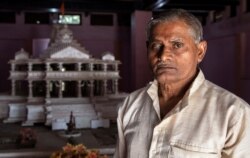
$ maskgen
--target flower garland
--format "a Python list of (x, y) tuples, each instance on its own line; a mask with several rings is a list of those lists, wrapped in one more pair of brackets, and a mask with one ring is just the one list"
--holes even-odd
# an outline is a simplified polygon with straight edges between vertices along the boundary
[(100, 155), (98, 150), (90, 150), (86, 148), (83, 144), (74, 145), (70, 144), (66, 144), (62, 149), (64, 150), (60, 151), (53, 152), (50, 158), (109, 158), (106, 156), (102, 156)]
[(18, 148), (31, 148), (35, 147), (37, 139), (37, 138), (36, 134), (34, 130), (30, 128), (21, 128), (18, 135), (16, 140), (16, 144)]

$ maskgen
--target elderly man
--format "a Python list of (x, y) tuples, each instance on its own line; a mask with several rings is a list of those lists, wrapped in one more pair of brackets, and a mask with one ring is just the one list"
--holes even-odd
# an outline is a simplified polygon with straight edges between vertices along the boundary
[(186, 11), (181, 9), (176, 9), (165, 13), (154, 19), (149, 22), (147, 31), (148, 35), (147, 47), (148, 51), (148, 58), (153, 71), (155, 80), (147, 86), (134, 92), (127, 97), (122, 105), (119, 109), (118, 118), (118, 141), (115, 156), (117, 158), (221, 158), (250, 158), (250, 110), (248, 104), (238, 97), (224, 89), (206, 80), (202, 72), (199, 68), (199, 64), (205, 55), (207, 44), (202, 38), (202, 27), (198, 19)]

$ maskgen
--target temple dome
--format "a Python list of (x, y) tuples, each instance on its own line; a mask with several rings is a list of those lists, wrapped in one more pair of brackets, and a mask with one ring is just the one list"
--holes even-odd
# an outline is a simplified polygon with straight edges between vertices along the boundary
[(15, 60), (24, 60), (29, 59), (29, 53), (27, 52), (22, 48), (17, 52), (15, 54)]

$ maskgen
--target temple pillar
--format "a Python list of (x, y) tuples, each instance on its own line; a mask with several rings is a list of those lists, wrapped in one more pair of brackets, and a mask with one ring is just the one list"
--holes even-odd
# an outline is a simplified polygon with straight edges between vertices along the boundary
[[(61, 80), (59, 80), (59, 90), (58, 94), (59, 96), (57, 97), (62, 98), (63, 98), (63, 81)], [(60, 63), (62, 62), (58, 63), (59, 71), (62, 71), (63, 67), (62, 63)]]
[(63, 90), (62, 92), (63, 81), (61, 80), (59, 80), (59, 88), (58, 86), (59, 90), (58, 97), (61, 98), (63, 98)]
[(11, 84), (12, 90), (11, 91), (11, 95), (14, 96), (16, 95), (16, 80), (13, 80), (12, 78)]
[[(46, 81), (46, 98), (50, 98), (51, 97), (50, 94), (50, 81)], [(47, 72), (50, 71), (50, 63), (46, 63), (46, 70)]]
[(113, 81), (114, 93), (117, 94), (118, 94), (118, 79), (113, 80), (114, 82)]
[(59, 71), (62, 71), (63, 65), (61, 62), (59, 64), (58, 62)]
[(46, 98), (50, 98), (50, 81), (46, 81)]
[(46, 71), (50, 71), (50, 63), (46, 63)]
[[(33, 98), (33, 81), (31, 80), (28, 81), (29, 93), (29, 98)], [(29, 72), (32, 71), (32, 63), (28, 63), (28, 70)]]
[(28, 81), (29, 93), (29, 98), (33, 98), (33, 81), (31, 80)]
[[(115, 94), (118, 94), (118, 79), (114, 79), (113, 82), (113, 89)], [(115, 63), (114, 66), (114, 71), (119, 71), (118, 68), (118, 63)]]
[(15, 63), (11, 63), (11, 71), (15, 71), (15, 65), (16, 67)]
[(114, 64), (114, 71), (118, 71), (118, 64), (116, 64), (118, 63)]
[(81, 86), (82, 88), (81, 81), (82, 80), (78, 80), (77, 83), (77, 89), (78, 87), (77, 94), (78, 98), (82, 97), (82, 93)]
[[(106, 96), (107, 94), (107, 81), (106, 77), (103, 81), (103, 95)], [(105, 63), (103, 63), (103, 71), (106, 72), (107, 72), (107, 64)]]
[[(82, 88), (81, 81), (82, 80), (78, 80), (77, 83), (77, 88), (76, 86), (77, 90), (77, 96), (78, 98), (82, 97), (82, 91), (81, 86)], [(77, 71), (80, 72), (82, 68), (82, 63), (77, 63)]]
[(28, 63), (28, 71), (32, 71), (32, 63)]
[(103, 71), (105, 71), (106, 73), (107, 69), (107, 64), (105, 63), (101, 66), (103, 66)]
[[(90, 94), (89, 95), (91, 99), (94, 97), (94, 80), (89, 80), (90, 84), (89, 82), (89, 90)], [(93, 63), (89, 63), (88, 66), (89, 71), (92, 72), (93, 70)]]
[(94, 80), (90, 80), (89, 86), (90, 90), (90, 98), (92, 99), (94, 96)]
[(77, 70), (80, 71), (81, 71), (82, 65), (82, 63), (77, 63)]
[(91, 63), (89, 63), (88, 67), (89, 65), (89, 71), (93, 71), (93, 64)]
[(103, 81), (103, 96), (106, 96), (107, 94), (107, 80), (105, 78)]
[[(14, 96), (16, 95), (16, 80), (13, 80), (12, 78), (11, 85), (11, 89), (12, 87), (11, 91), (11, 95)], [(14, 72), (15, 70), (15, 65), (16, 67), (15, 63), (11, 63), (11, 71)]]

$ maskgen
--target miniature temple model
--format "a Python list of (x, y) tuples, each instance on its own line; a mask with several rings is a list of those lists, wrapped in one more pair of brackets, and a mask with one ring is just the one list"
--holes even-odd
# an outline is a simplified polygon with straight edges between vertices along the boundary
[[(91, 126), (91, 121), (98, 119), (97, 112), (104, 113), (101, 111), (97, 111), (96, 106), (107, 105), (107, 103), (116, 104), (125, 96), (120, 95), (118, 91), (118, 81), (120, 77), (118, 68), (120, 61), (116, 60), (113, 54), (109, 52), (104, 53), (101, 59), (92, 58), (91, 54), (75, 40), (74, 41), (72, 31), (65, 25), (60, 29), (58, 30), (53, 43), (51, 43), (44, 53), (40, 54), (40, 58), (33, 58), (23, 49), (16, 53), (15, 59), (10, 61), (11, 69), (9, 78), (11, 81), (11, 94), (13, 97), (18, 96), (22, 96), (26, 98), (26, 102), (16, 103), (8, 103), (9, 111), (8, 118), (3, 121), (6, 122), (12, 122), (23, 121), (23, 125), (32, 125), (38, 122), (43, 122), (47, 125), (52, 125), (54, 129), (66, 129), (66, 124), (69, 120), (68, 115), (73, 111), (75, 118), (75, 124), (76, 128), (87, 128)], [(97, 109), (106, 109), (101, 107)]]

